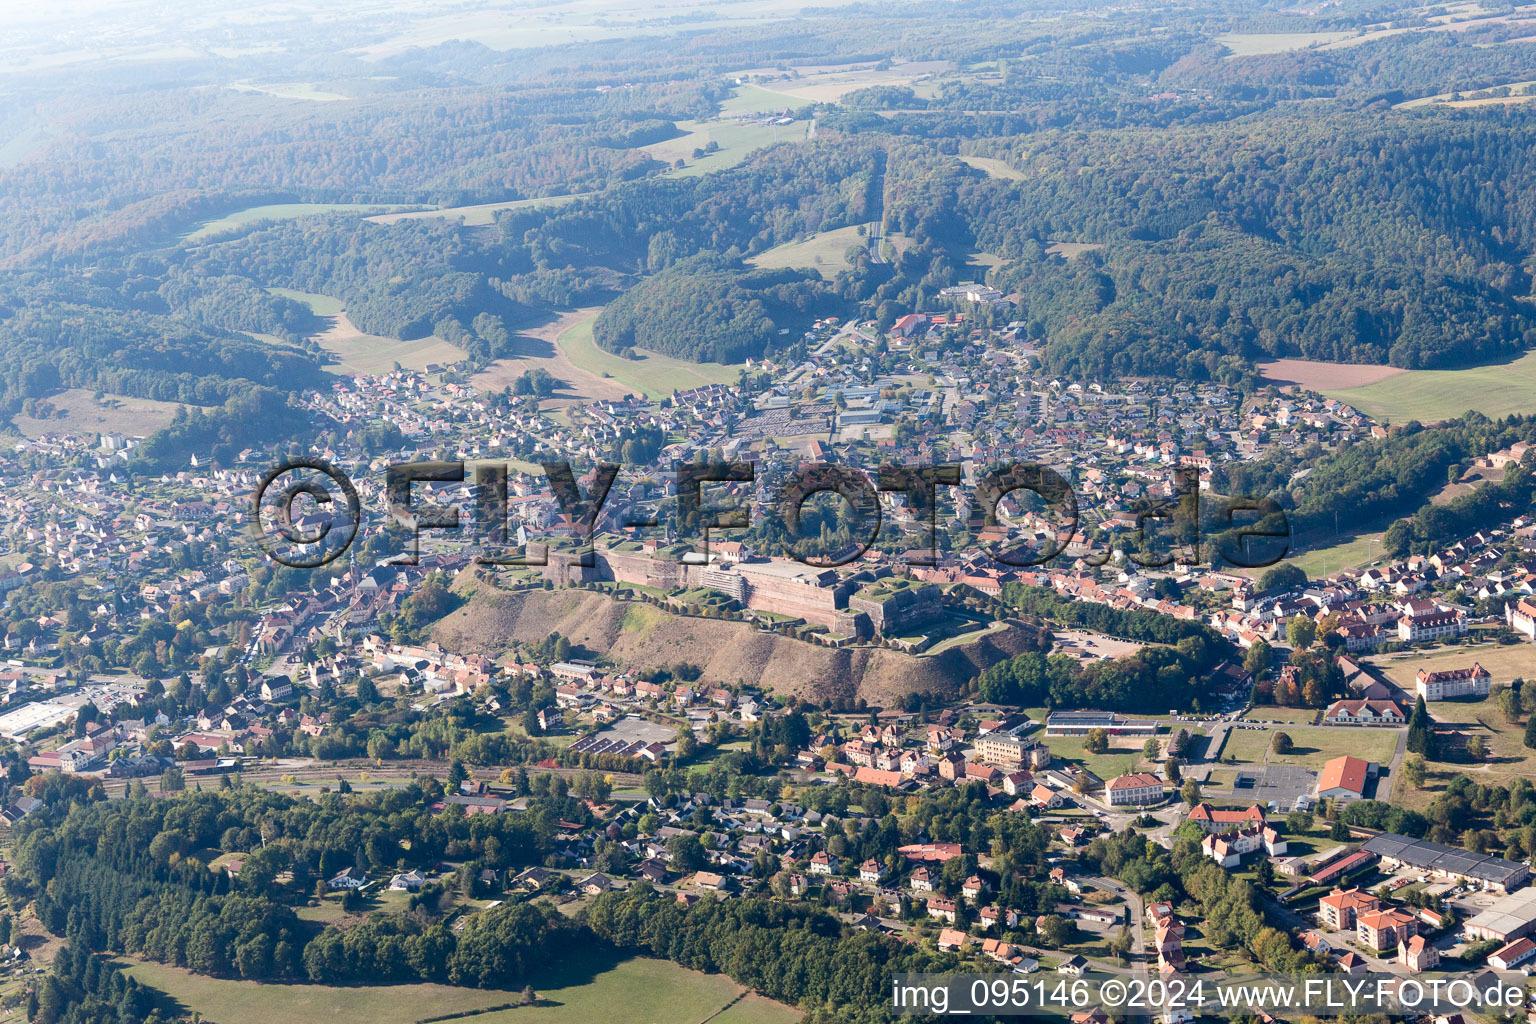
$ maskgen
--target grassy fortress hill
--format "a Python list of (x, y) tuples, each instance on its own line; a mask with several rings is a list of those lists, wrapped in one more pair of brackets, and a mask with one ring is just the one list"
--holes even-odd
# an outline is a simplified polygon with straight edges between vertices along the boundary
[(595, 548), (589, 560), (579, 551), (550, 551), (543, 577), (561, 586), (608, 581), (666, 590), (678, 587), (699, 587), (719, 592), (747, 609), (799, 619), (822, 626), (835, 635), (856, 638), (901, 636), (943, 615), (942, 593), (936, 585), (892, 577), (888, 568), (869, 568), (845, 575), (832, 568), (822, 568), (790, 560), (736, 561), (727, 556), (708, 563), (682, 561), (683, 547), (629, 543)]

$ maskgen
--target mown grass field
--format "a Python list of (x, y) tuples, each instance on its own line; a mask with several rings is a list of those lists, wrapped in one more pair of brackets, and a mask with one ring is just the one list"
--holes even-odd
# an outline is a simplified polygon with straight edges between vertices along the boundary
[(728, 978), (687, 970), (668, 961), (636, 958), (615, 963), (595, 953), (595, 970), (556, 970), (534, 985), (540, 1003), (484, 1013), (476, 1012), (520, 1001), (521, 990), (482, 990), (431, 984), (348, 987), (309, 985), (269, 985), (207, 978), (158, 964), (134, 963), (128, 970), (138, 981), (165, 993), (189, 1013), (220, 1024), (405, 1024), (449, 1014), (476, 1014), (467, 1019), (480, 1024), (698, 1024), (730, 1005), (729, 1011), (713, 1019), (731, 1024), (790, 1024), (801, 1016), (795, 1009), (753, 995), (733, 1004), (743, 990)]
[(307, 306), (316, 317), (334, 317), (342, 311), (343, 305), (339, 299), (318, 293), (311, 293), (283, 288), (267, 288), (270, 294), (290, 299)]
[(800, 241), (787, 243), (768, 249), (748, 259), (748, 263), (761, 268), (783, 268), (787, 267), (815, 269), (823, 278), (830, 279), (840, 270), (850, 268), (844, 254), (850, 247), (867, 245), (867, 237), (859, 233), (861, 226), (849, 226), (819, 233)]
[(684, 390), (712, 383), (735, 383), (746, 364), (694, 363), (655, 353), (641, 352), (642, 359), (628, 360), (599, 348), (591, 335), (594, 317), (571, 326), (557, 336), (556, 344), (575, 366), (601, 377), (609, 377), (633, 390), (642, 392), (652, 399), (664, 397), (676, 390)]
[[(705, 122), (691, 121), (676, 122), (684, 135), (642, 148), (655, 158), (671, 164), (682, 158), (685, 167), (668, 171), (669, 175), (682, 177), (699, 175), (733, 166), (743, 161), (752, 151), (781, 142), (797, 142), (806, 140), (809, 125), (803, 121), (785, 125), (738, 124), (733, 120), (714, 120)], [(718, 148), (699, 157), (692, 156), (695, 149), (704, 149), (712, 141)]]
[(1310, 726), (1319, 714), (1318, 710), (1310, 708), (1294, 708), (1269, 705), (1258, 705), (1244, 715), (1242, 720), (1257, 722), (1281, 722), (1290, 725)]
[(1531, 352), (1513, 361), (1454, 370), (1431, 370), (1409, 371), (1366, 386), (1322, 392), (1327, 396), (1348, 403), (1363, 413), (1385, 423), (1399, 423), (1414, 420), (1428, 422), (1456, 417), (1471, 409), (1493, 418), (1517, 412), (1536, 413), (1536, 352)]
[(399, 205), (377, 204), (344, 204), (301, 203), (297, 204), (278, 204), (250, 207), (204, 223), (183, 238), (184, 242), (197, 243), (255, 222), (265, 220), (287, 220), (316, 215), (341, 212), (378, 214), (388, 210), (399, 209)]
[(1102, 754), (1088, 753), (1083, 747), (1084, 737), (1056, 736), (1042, 738), (1055, 757), (1079, 763), (1101, 779), (1106, 781), (1120, 775), (1133, 771), (1142, 760), (1142, 749), (1146, 739), (1133, 737), (1111, 737), (1109, 751)]
[[(1404, 782), (1394, 791), (1393, 801), (1422, 812), (1455, 778), (1466, 776), (1481, 785), (1504, 786), (1518, 778), (1536, 778), (1536, 752), (1524, 746), (1525, 717), (1516, 722), (1507, 722), (1494, 699), (1459, 699), (1433, 702), (1428, 705), (1432, 718), (1441, 723), (1454, 723), (1467, 737), (1480, 736), (1488, 751), (1488, 759), (1482, 764), (1428, 760), (1425, 787), (1415, 790)], [(1527, 677), (1536, 678), (1536, 652), (1521, 644), (1526, 648), (1523, 669)]]
[[(1257, 764), (1291, 764), (1316, 769), (1332, 758), (1348, 755), (1385, 764), (1390, 761), (1395, 750), (1397, 735), (1394, 730), (1367, 728), (1288, 726), (1255, 730), (1233, 729), (1223, 750), (1223, 757), (1234, 757), (1238, 763)], [(1290, 736), (1295, 746), (1290, 754), (1280, 755), (1270, 752), (1274, 734), (1281, 731)]]

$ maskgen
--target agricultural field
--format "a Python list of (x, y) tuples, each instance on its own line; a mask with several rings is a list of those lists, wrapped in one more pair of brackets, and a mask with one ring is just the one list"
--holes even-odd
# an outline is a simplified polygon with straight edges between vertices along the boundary
[(850, 265), (844, 257), (845, 251), (854, 246), (867, 245), (867, 235), (860, 234), (861, 226), (849, 226), (819, 233), (801, 241), (786, 243), (766, 250), (748, 259), (748, 263), (761, 268), (783, 268), (787, 267), (815, 269), (823, 278), (830, 279), (840, 270), (847, 269)]
[(1399, 368), (1377, 365), (1340, 363), (1290, 358), (1258, 361), (1255, 365), (1262, 379), (1280, 384), (1296, 384), (1310, 391), (1326, 392), (1363, 387), (1408, 372)]
[[(1536, 87), (1536, 81), (1520, 81), (1509, 83), (1504, 83), (1502, 87), (1509, 89), (1513, 95), (1503, 98), (1489, 98), (1474, 100), (1452, 100), (1458, 93), (1448, 92), (1422, 97), (1396, 104), (1394, 109), (1410, 109), (1435, 104), (1444, 104), (1455, 107), (1461, 107), (1513, 102), (1522, 102), (1536, 98), (1536, 93), (1531, 92), (1532, 87)], [(1459, 94), (1464, 95), (1489, 91), (1486, 89), (1468, 89)]]
[(285, 99), (295, 99), (313, 102), (335, 102), (350, 99), (347, 95), (321, 88), (317, 82), (299, 82), (259, 85), (246, 81), (234, 83), (227, 88), (241, 92), (257, 93)]
[(733, 96), (720, 104), (721, 117), (735, 117), (793, 109), (806, 106), (809, 101), (792, 93), (750, 84), (744, 84), (737, 87)]
[(17, 430), (27, 437), (35, 438), (44, 433), (62, 433), (85, 437), (96, 434), (118, 432), (130, 437), (147, 436), (170, 423), (179, 404), (105, 393), (98, 401), (93, 392), (85, 389), (69, 389), (39, 400), (36, 417), (18, 413), (12, 418)]
[(318, 317), (329, 322), (325, 329), (311, 337), (333, 357), (325, 368), (336, 372), (359, 375), (387, 373), (397, 364), (408, 369), (421, 370), (430, 364), (453, 364), (463, 359), (463, 351), (450, 343), (434, 336), (406, 341), (363, 333), (350, 321), (341, 302), (334, 297), (285, 289), (272, 288), (268, 291), (305, 304)]
[(1214, 41), (1223, 44), (1233, 57), (1241, 57), (1279, 53), (1302, 49), (1316, 45), (1335, 43), (1351, 37), (1354, 33), (1348, 32), (1301, 32), (1297, 33), (1234, 33), (1214, 37)]
[(564, 384), (542, 405), (547, 408), (559, 408), (567, 405), (605, 399), (620, 399), (631, 393), (631, 388), (612, 378), (607, 378), (577, 366), (556, 343), (560, 335), (578, 324), (591, 322), (601, 307), (590, 307), (566, 311), (549, 323), (536, 328), (520, 330), (515, 338), (516, 355), (494, 361), (471, 379), (474, 387), (486, 390), (498, 390), (511, 385), (522, 373), (542, 368)]
[(1406, 371), (1365, 386), (1323, 389), (1322, 394), (1349, 404), (1361, 412), (1385, 423), (1398, 423), (1414, 420), (1429, 422), (1451, 418), (1473, 409), (1493, 418), (1517, 412), (1536, 413), (1536, 351), (1512, 361), (1454, 370), (1422, 370)]
[(683, 390), (712, 383), (735, 383), (746, 364), (695, 363), (641, 350), (642, 359), (628, 360), (599, 348), (591, 335), (594, 316), (564, 329), (556, 339), (557, 348), (579, 369), (604, 378), (611, 378), (628, 389), (641, 392), (651, 398), (665, 397), (675, 390)]
[(437, 10), (387, 0), (369, 13), (397, 34), (348, 52), (367, 61), (396, 56), (416, 47), (427, 48), (454, 41), (469, 40), (494, 50), (510, 51), (625, 38), (669, 36), (684, 31), (732, 30), (792, 18), (808, 7), (837, 8), (854, 0), (830, 0), (811, 5), (804, 0), (748, 0), (722, 5), (686, 0), (666, 7), (651, 0), (616, 0), (599, 4), (578, 0), (555, 0), (549, 4), (516, 4), (511, 17), (505, 5)]
[[(1346, 755), (1386, 764), (1392, 760), (1398, 738), (1396, 730), (1367, 728), (1299, 726), (1259, 730), (1232, 729), (1222, 754), (1244, 764), (1290, 764), (1318, 770), (1327, 760)], [(1276, 755), (1270, 750), (1275, 731), (1283, 731), (1292, 738), (1294, 747), (1290, 754)]]
[[(461, 1013), (479, 1024), (586, 1024), (592, 1020), (615, 1024), (691, 1023), (703, 1021), (730, 1005), (737, 1014), (716, 1018), (741, 1024), (788, 1024), (799, 1019), (798, 1011), (758, 996), (736, 1002), (743, 990), (728, 978), (691, 971), (666, 961), (641, 958), (605, 963), (599, 953), (596, 972), (589, 964), (548, 973), (535, 988), (540, 1001), (534, 1006), (519, 1006), (521, 990), (483, 990), (431, 984), (348, 987), (309, 985), (259, 985), (253, 982), (212, 979), (158, 964), (134, 963), (128, 972), (139, 981), (165, 993), (186, 1012), (220, 1024), (268, 1024), (275, 1019), (294, 1024), (411, 1024), (422, 1019)], [(510, 1004), (512, 1008), (483, 1012)]]
[(333, 213), (379, 214), (403, 208), (398, 204), (296, 203), (265, 205), (250, 207), (204, 223), (183, 237), (182, 242), (196, 244), (260, 221), (271, 220), (288, 220)]
[[(680, 121), (676, 126), (686, 134), (641, 148), (654, 158), (671, 164), (681, 158), (686, 166), (666, 171), (669, 176), (688, 177), (723, 169), (740, 163), (753, 151), (776, 143), (804, 141), (809, 135), (809, 122), (799, 121), (785, 125), (739, 123), (733, 120), (718, 119), (707, 121)], [(692, 155), (695, 149), (704, 150), (712, 141), (718, 148), (699, 157)]]

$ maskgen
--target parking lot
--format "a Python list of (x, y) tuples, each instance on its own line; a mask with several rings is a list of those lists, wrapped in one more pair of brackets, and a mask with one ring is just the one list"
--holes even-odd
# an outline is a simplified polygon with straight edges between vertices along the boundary
[(609, 728), (602, 731), (599, 735), (604, 738), (626, 743), (648, 743), (657, 742), (670, 745), (676, 738), (676, 730), (667, 726), (636, 717), (626, 716), (615, 721)]
[(1316, 774), (1307, 768), (1291, 765), (1268, 765), (1238, 771), (1233, 780), (1233, 800), (1246, 803), (1250, 800), (1267, 808), (1272, 803), (1282, 811), (1292, 810), (1298, 797), (1310, 797), (1316, 784)]

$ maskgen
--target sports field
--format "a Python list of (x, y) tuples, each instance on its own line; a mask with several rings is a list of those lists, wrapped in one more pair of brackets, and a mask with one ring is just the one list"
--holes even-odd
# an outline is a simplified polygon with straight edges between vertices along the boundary
[[(792, 1008), (755, 996), (736, 1001), (743, 990), (727, 977), (691, 971), (667, 961), (637, 958), (613, 963), (594, 953), (599, 969), (554, 971), (534, 985), (539, 1004), (520, 1007), (521, 986), (500, 990), (484, 990), (431, 984), (343, 987), (298, 984), (274, 985), (214, 979), (158, 964), (134, 963), (128, 970), (133, 977), (175, 999), (184, 1014), (199, 1013), (204, 1020), (227, 1024), (412, 1024), (423, 1019), (459, 1014), (478, 1024), (698, 1024), (729, 1006), (730, 1010), (713, 1019), (731, 1024), (790, 1024), (801, 1016)], [(512, 1008), (483, 1012), (511, 1004)]]
[[(1289, 554), (1281, 561), (1301, 569), (1312, 579), (1322, 578), (1345, 570), (1363, 567), (1384, 557), (1382, 544), (1383, 532), (1374, 532), (1348, 538), (1334, 544), (1296, 554)], [(1250, 575), (1259, 576), (1263, 570), (1254, 570)]]
[(1456, 417), (1471, 409), (1494, 418), (1516, 412), (1536, 413), (1536, 351), (1511, 361), (1455, 370), (1428, 370), (1404, 372), (1364, 386), (1322, 391), (1326, 396), (1348, 403), (1361, 412), (1381, 422), (1398, 423), (1414, 420), (1428, 422)]
[(684, 390), (712, 383), (735, 383), (746, 364), (694, 363), (655, 353), (641, 352), (642, 359), (628, 360), (597, 347), (592, 335), (593, 316), (570, 327), (557, 335), (556, 344), (575, 366), (601, 377), (608, 377), (651, 398), (666, 397), (676, 390)]

